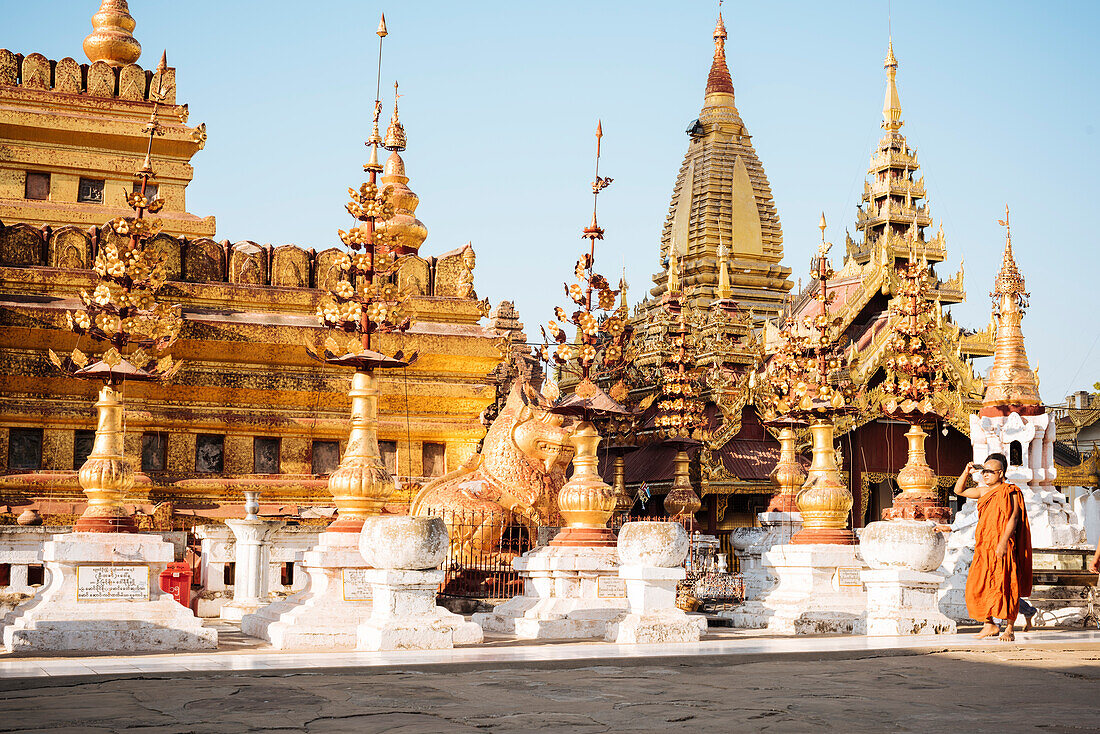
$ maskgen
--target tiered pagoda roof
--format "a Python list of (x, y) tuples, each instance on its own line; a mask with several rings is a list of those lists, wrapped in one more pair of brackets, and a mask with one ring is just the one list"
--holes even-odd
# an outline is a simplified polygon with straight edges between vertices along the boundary
[[(728, 249), (730, 297), (747, 310), (751, 309), (759, 317), (776, 314), (791, 287), (790, 270), (782, 265), (782, 231), (770, 185), (735, 103), (733, 84), (725, 58), (726, 29), (720, 14), (714, 33), (715, 48), (700, 116), (688, 126), (689, 146), (675, 184), (661, 240), (661, 260), (672, 258), (682, 261), (683, 290), (688, 303), (705, 307), (718, 297), (720, 248)], [(655, 274), (651, 295), (659, 299), (668, 289), (667, 272)]]
[[(931, 337), (948, 360), (946, 375), (952, 389), (937, 396), (939, 412), (953, 415), (952, 420), (961, 430), (968, 430), (962, 415), (978, 408), (985, 388), (981, 378), (973, 370), (972, 358), (993, 355), (994, 325), (977, 332), (964, 329), (943, 312), (942, 305), (962, 302), (965, 298), (963, 267), (947, 281), (935, 277), (934, 266), (946, 258), (946, 240), (941, 227), (930, 237), (927, 231), (933, 224), (916, 153), (899, 130), (904, 125), (896, 81), (898, 63), (890, 42), (884, 66), (888, 75), (881, 127), (886, 131), (873, 152), (861, 203), (858, 207), (856, 226), (862, 233), (862, 242), (848, 236), (844, 265), (829, 282), (829, 289), (835, 295), (830, 314), (840, 318), (841, 339), (850, 340), (858, 354), (857, 380), (872, 391), (880, 381), (890, 335), (890, 302), (900, 290), (896, 266), (911, 257), (930, 263), (928, 296), (938, 302), (935, 331)], [(807, 289), (793, 298), (791, 308), (797, 320), (817, 313), (818, 301), (813, 297), (818, 284), (813, 280)], [(856, 424), (877, 416), (872, 395), (869, 407), (854, 419)], [(778, 331), (770, 325), (765, 334), (765, 344), (773, 342)]]

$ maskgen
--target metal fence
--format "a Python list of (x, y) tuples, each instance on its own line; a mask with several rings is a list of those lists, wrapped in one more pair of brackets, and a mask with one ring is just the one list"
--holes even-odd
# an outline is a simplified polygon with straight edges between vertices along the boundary
[[(528, 526), (507, 513), (439, 510), (431, 513), (441, 518), (447, 526), (450, 537), (450, 546), (443, 567), (445, 577), (439, 591), (442, 595), (470, 599), (496, 599), (507, 598), (523, 593), (523, 581), (512, 565), (512, 560), (536, 547), (541, 529), (545, 540), (555, 534), (558, 528)], [(684, 562), (690, 584), (702, 579), (712, 579), (716, 571), (715, 553), (718, 549), (701, 543), (698, 531), (692, 528), (690, 518), (661, 516), (630, 518), (620, 513), (613, 516), (609, 526), (616, 535), (624, 523), (636, 520), (681, 522), (689, 534), (691, 551)]]

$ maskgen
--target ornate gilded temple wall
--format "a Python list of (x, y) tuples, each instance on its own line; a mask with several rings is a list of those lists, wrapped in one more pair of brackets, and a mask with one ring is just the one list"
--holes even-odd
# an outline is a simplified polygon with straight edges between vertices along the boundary
[[(156, 241), (172, 265), (172, 279), (162, 290), (184, 308), (185, 324), (172, 354), (188, 363), (172, 385), (125, 384), (127, 451), (149, 480), (137, 486), (134, 504), (173, 503), (175, 509), (216, 517), (220, 505), (239, 505), (242, 483), (261, 480), (266, 504), (329, 504), (321, 475), (337, 465), (347, 432), (347, 372), (312, 361), (302, 345), (319, 330), (313, 311), (337, 250), (314, 252), (291, 246), (275, 247), (161, 236)], [(10, 264), (12, 248), (40, 253), (39, 262), (47, 262), (56, 247), (74, 247), (91, 253), (109, 234), (103, 229), (62, 234), (17, 223), (0, 230), (0, 336), (0, 466), (6, 475), (39, 469), (47, 473), (34, 493), (0, 482), (0, 505), (19, 506), (38, 501), (49, 515), (77, 514), (83, 498), (74, 475), (90, 448), (95, 385), (58, 374), (45, 358), (45, 350), (80, 347), (77, 336), (64, 330), (65, 310), (77, 306), (77, 294), (95, 279), (91, 270)], [(490, 373), (500, 362), (509, 331), (482, 324), (488, 304), (473, 298), (467, 248), (436, 258), (411, 257), (398, 274), (415, 287), (418, 322), (405, 336), (381, 336), (383, 349), (419, 349), (421, 357), (410, 368), (382, 376), (379, 435), (392, 472), (402, 477), (433, 476), (460, 465), (474, 452), (484, 430), (477, 417), (496, 396)], [(408, 491), (396, 494), (395, 502), (408, 502)]]

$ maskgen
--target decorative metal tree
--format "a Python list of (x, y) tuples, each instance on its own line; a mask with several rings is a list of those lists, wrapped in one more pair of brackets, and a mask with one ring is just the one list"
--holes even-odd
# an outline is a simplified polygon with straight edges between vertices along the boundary
[(183, 365), (167, 355), (156, 358), (176, 340), (182, 323), (181, 306), (157, 302), (156, 295), (167, 279), (164, 260), (148, 243), (160, 226), (159, 221), (145, 216), (159, 212), (164, 204), (163, 199), (147, 195), (150, 179), (155, 177), (152, 161), (152, 140), (163, 133), (158, 117), (160, 103), (164, 98), (163, 81), (167, 65), (164, 53), (157, 68), (158, 89), (150, 94), (153, 104), (149, 121), (143, 126), (148, 135), (146, 156), (138, 173), (141, 188), (124, 196), (134, 215), (113, 219), (108, 226), (118, 237), (101, 242), (93, 267), (99, 281), (91, 294), (81, 290), (82, 309), (65, 313), (69, 329), (107, 347), (98, 357), (92, 358), (77, 348), (63, 358), (49, 349), (49, 360), (59, 369), (75, 377), (103, 382), (96, 405), (98, 420), (92, 451), (77, 475), (89, 505), (73, 527), (75, 532), (132, 532), (137, 529), (122, 500), (135, 483), (134, 470), (124, 455), (122, 383), (126, 381), (169, 381)]
[(914, 224), (908, 234), (910, 250), (906, 264), (895, 267), (899, 283), (897, 296), (890, 307), (892, 333), (887, 344), (886, 377), (882, 385), (881, 410), (889, 417), (907, 421), (911, 427), (905, 435), (908, 441), (908, 461), (898, 474), (897, 482), (902, 491), (884, 513), (884, 519), (911, 519), (947, 522), (950, 517), (950, 508), (940, 505), (935, 473), (927, 463), (924, 444), (927, 434), (922, 426), (934, 423), (938, 416), (932, 399), (948, 387), (942, 373), (946, 363), (940, 352), (929, 342), (937, 330), (936, 317), (939, 306), (928, 297), (928, 283), (931, 271), (926, 259), (917, 260), (915, 253), (916, 229)]
[(696, 342), (693, 328), (689, 325), (684, 305), (676, 294), (667, 301), (665, 312), (669, 320), (666, 346), (660, 370), (660, 389), (654, 423), (658, 435), (677, 449), (673, 483), (664, 501), (665, 511), (672, 517), (687, 519), (690, 524), (701, 507), (701, 500), (692, 488), (689, 475), (690, 451), (706, 439), (702, 377), (696, 363)]
[(394, 120), (383, 146), (378, 125), (382, 104), (379, 98), (382, 39), (387, 35), (384, 16), (379, 26), (379, 70), (371, 138), (365, 143), (372, 151), (364, 170), (370, 178), (357, 189), (348, 189), (347, 211), (359, 224), (338, 233), (347, 250), (336, 263), (341, 275), (334, 288), (322, 297), (316, 312), (320, 324), (335, 331), (324, 340), (322, 356), (307, 348), (317, 358), (330, 364), (354, 368), (351, 385), (351, 430), (344, 458), (329, 477), (328, 488), (337, 505), (337, 519), (326, 529), (338, 532), (359, 532), (365, 519), (380, 512), (395, 483), (382, 462), (377, 437), (378, 369), (406, 367), (416, 357), (399, 351), (390, 357), (372, 348), (372, 335), (406, 331), (412, 322), (393, 278), (398, 262), (391, 237), (387, 236), (385, 221), (394, 215), (389, 189), (378, 187), (378, 175), (383, 167), (378, 161), (378, 146), (394, 151), (404, 149), (404, 132)]
[[(611, 381), (626, 365), (624, 346), (629, 335), (628, 314), (625, 305), (616, 305), (620, 290), (612, 289), (607, 279), (594, 270), (596, 241), (603, 239), (604, 231), (597, 223), (598, 194), (611, 183), (613, 179), (599, 176), (599, 164), (602, 123), (598, 123), (595, 177), (592, 187), (594, 199), (592, 221), (581, 236), (589, 240), (589, 251), (581, 256), (575, 267), (576, 283), (565, 285), (565, 291), (577, 308), (569, 315), (561, 306), (555, 309), (556, 319), (549, 322), (549, 334), (556, 345), (551, 355), (548, 343), (536, 350), (543, 361), (553, 361), (561, 370), (574, 372), (581, 378), (574, 392), (557, 402), (551, 412), (577, 416), (581, 420), (572, 434), (576, 452), (573, 459), (574, 473), (558, 493), (558, 506), (566, 526), (550, 544), (574, 546), (608, 546), (616, 542), (606, 523), (616, 509), (616, 491), (602, 480), (597, 469), (597, 450), (601, 437), (592, 420), (600, 416), (625, 415), (631, 413), (596, 385), (595, 379)], [(557, 321), (575, 326), (575, 337), (571, 340)], [(611, 391), (620, 394), (626, 391), (620, 380)], [(547, 329), (542, 329), (544, 341), (548, 342)]]
[(825, 219), (823, 214), (820, 221), (821, 243), (816, 257), (811, 260), (811, 277), (818, 281), (815, 293), (816, 307), (799, 322), (789, 316), (781, 334), (783, 342), (778, 351), (767, 361), (763, 374), (757, 378), (764, 382), (761, 398), (766, 407), (766, 417), (809, 421), (812, 438), (812, 461), (807, 478), (795, 500), (802, 515), (804, 529), (791, 538), (792, 543), (856, 544), (855, 534), (848, 528), (848, 518), (854, 499), (841, 479), (833, 446), (835, 416), (854, 410), (852, 404), (856, 389), (849, 375), (855, 358), (854, 350), (842, 351), (837, 332), (841, 320), (830, 314), (829, 307), (836, 295), (828, 290), (828, 281), (835, 274), (826, 256), (832, 245), (824, 240)]

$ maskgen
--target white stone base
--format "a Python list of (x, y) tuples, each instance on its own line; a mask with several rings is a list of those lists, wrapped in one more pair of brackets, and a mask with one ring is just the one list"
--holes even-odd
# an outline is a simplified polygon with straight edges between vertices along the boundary
[(640, 643), (645, 644), (687, 642), (697, 642), (707, 626), (706, 619), (700, 615), (688, 615), (675, 606), (677, 583), (686, 577), (686, 571), (682, 567), (664, 568), (641, 566), (621, 566), (618, 575), (625, 581), (630, 612), (626, 615), (608, 625), (604, 640), (624, 644)]
[(436, 593), (446, 574), (439, 570), (418, 571), (406, 570), (372, 569), (366, 575), (374, 590), (373, 610), (370, 619), (358, 627), (358, 649), (375, 651), (406, 649), (449, 649), (458, 644), (477, 644), (483, 642), (483, 631), (479, 625), (436, 605)]
[[(496, 607), (492, 612), (475, 614), (472, 619), (486, 631), (510, 633), (524, 639), (568, 639), (605, 637), (608, 623), (620, 618), (628, 607), (626, 593), (613, 588), (620, 585), (616, 547), (568, 547), (542, 546), (514, 560), (513, 565), (524, 580), (524, 593)], [(609, 596), (613, 592), (619, 596)]]
[(349, 583), (347, 592), (352, 598), (345, 598), (344, 573), (349, 569), (366, 570), (367, 566), (358, 548), (359, 533), (322, 532), (317, 547), (304, 555), (304, 565), (308, 580), (303, 590), (281, 601), (272, 603), (252, 614), (245, 615), (241, 621), (241, 629), (244, 634), (267, 640), (277, 649), (355, 649), (358, 642), (358, 627), (370, 618), (372, 609), (369, 593), (355, 593)]
[(260, 610), (268, 606), (268, 602), (243, 602), (233, 601), (223, 605), (219, 611), (219, 615), (222, 620), (234, 622), (240, 622), (245, 616), (256, 613)]
[(944, 578), (941, 574), (916, 571), (903, 568), (865, 569), (860, 576), (867, 589), (867, 608), (866, 631), (867, 635), (922, 635), (955, 634), (957, 624), (938, 610), (937, 599), (939, 587)]
[(858, 552), (858, 546), (818, 544), (810, 545), (788, 545), (776, 546), (762, 556), (762, 566), (777, 579), (777, 586), (756, 604), (741, 605), (748, 608), (722, 615), (733, 619), (735, 625), (750, 628), (764, 628), (780, 634), (803, 634), (836, 633), (861, 634), (865, 632), (867, 597), (860, 581), (858, 586), (841, 586), (840, 569), (844, 569), (843, 575), (857, 579), (865, 566)]
[[(174, 558), (173, 545), (157, 536), (126, 533), (70, 533), (56, 536), (44, 544), (43, 556), (48, 572), (47, 584), (37, 596), (13, 612), (4, 631), (4, 645), (9, 652), (52, 651), (136, 652), (145, 651), (179, 651), (217, 648), (217, 630), (203, 627), (200, 619), (159, 587), (159, 575)], [(96, 600), (78, 598), (78, 569), (82, 566), (136, 566), (139, 574), (148, 572), (148, 598), (139, 600)]]

